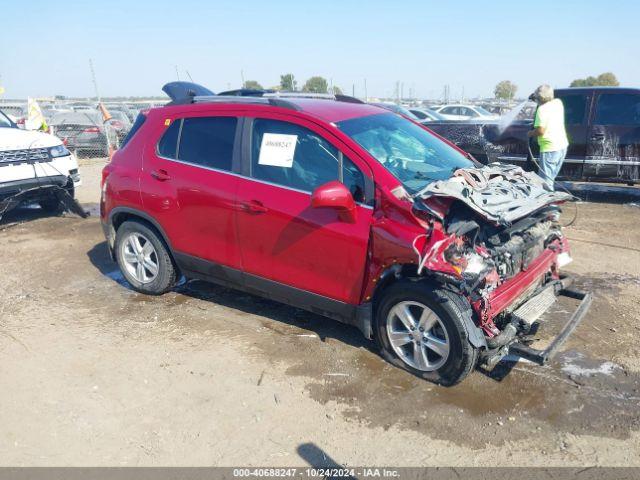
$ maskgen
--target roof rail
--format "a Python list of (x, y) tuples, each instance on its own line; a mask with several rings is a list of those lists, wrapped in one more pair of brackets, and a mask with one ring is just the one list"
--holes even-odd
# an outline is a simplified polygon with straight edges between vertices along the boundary
[(253, 96), (219, 95), (205, 95), (203, 96), (197, 96), (193, 97), (193, 103), (225, 103), (248, 104), (259, 104), (268, 105), (297, 110), (301, 110), (301, 108), (293, 103), (282, 99)]
[(357, 103), (361, 104), (366, 103), (356, 97), (340, 94), (321, 93), (309, 92), (286, 92), (278, 91), (274, 93), (265, 93), (263, 97), (288, 98), (307, 98), (324, 99), (350, 103)]
[(243, 96), (273, 98), (301, 98), (324, 99), (350, 103), (357, 103), (361, 104), (366, 103), (356, 97), (340, 94), (305, 92), (279, 91), (271, 89), (237, 89), (219, 93), (218, 95), (225, 96)]
[(286, 92), (270, 90), (244, 89), (230, 90), (217, 95), (205, 87), (191, 82), (178, 81), (166, 84), (162, 90), (173, 100), (167, 105), (174, 105), (194, 103), (229, 103), (262, 104), (297, 110), (302, 109), (293, 102), (287, 100), (288, 98), (295, 99), (306, 98), (331, 100), (350, 103), (365, 103), (354, 97), (339, 94), (335, 95), (327, 93), (303, 92)]
[(336, 99), (335, 95), (326, 93), (304, 92), (289, 92), (275, 91), (277, 92), (263, 94), (264, 97), (297, 98), (310, 98), (323, 99), (334, 100)]

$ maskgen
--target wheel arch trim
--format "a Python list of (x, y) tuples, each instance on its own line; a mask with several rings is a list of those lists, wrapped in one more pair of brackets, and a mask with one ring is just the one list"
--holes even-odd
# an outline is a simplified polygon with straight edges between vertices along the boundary
[[(377, 304), (385, 290), (395, 283), (403, 278), (409, 278), (413, 277), (418, 278), (422, 281), (428, 281), (428, 278), (410, 274), (402, 267), (411, 267), (415, 270), (415, 265), (408, 265), (394, 264), (385, 270), (380, 276), (372, 296), (372, 302), (375, 308), (377, 308)], [(466, 327), (470, 343), (477, 348), (487, 348), (486, 339), (481, 329), (475, 324), (471, 315), (463, 315), (462, 319)], [(434, 278), (433, 282), (439, 284), (444, 287), (447, 287)]]
[[(114, 218), (121, 214), (137, 217), (150, 223), (158, 232), (167, 246), (170, 254), (173, 258), (173, 249), (170, 241), (164, 230), (156, 219), (150, 215), (140, 210), (129, 207), (115, 207), (109, 212), (107, 226), (110, 233), (106, 234), (111, 251), (113, 249), (113, 245), (115, 241), (115, 237)], [(114, 235), (113, 240), (108, 236), (112, 234)]]

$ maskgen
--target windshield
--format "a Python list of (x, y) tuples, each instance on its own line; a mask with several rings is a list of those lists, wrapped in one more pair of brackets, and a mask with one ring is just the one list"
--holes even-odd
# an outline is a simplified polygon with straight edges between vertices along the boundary
[(431, 109), (428, 109), (424, 111), (433, 119), (436, 120), (446, 120), (446, 118), (441, 114), (436, 111)]
[(391, 113), (384, 113), (347, 120), (337, 123), (338, 128), (350, 137), (366, 150), (392, 173), (403, 185), (410, 194), (416, 194), (432, 181), (448, 179), (456, 169), (473, 167), (473, 163), (461, 153), (411, 121)]
[(8, 128), (15, 127), (13, 123), (4, 113), (0, 111), (0, 128)]
[(493, 114), (482, 107), (478, 106), (477, 106), (475, 107), (474, 107), (476, 111), (483, 115), (488, 116), (492, 116)]

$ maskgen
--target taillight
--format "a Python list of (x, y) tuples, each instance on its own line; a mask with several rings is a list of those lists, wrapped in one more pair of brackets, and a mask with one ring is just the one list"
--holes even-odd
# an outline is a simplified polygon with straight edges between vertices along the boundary
[(16, 120), (16, 124), (19, 125), (25, 125), (25, 118), (23, 117), (24, 118), (20, 118)]
[(88, 127), (83, 130), (83, 133), (100, 133), (100, 129), (97, 127)]

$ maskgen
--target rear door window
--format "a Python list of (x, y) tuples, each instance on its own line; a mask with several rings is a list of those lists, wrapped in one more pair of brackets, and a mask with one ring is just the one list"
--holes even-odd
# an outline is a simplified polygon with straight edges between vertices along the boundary
[(585, 121), (585, 116), (587, 109), (588, 96), (583, 94), (572, 94), (559, 97), (564, 106), (565, 114), (565, 125), (582, 125)]
[(310, 193), (318, 187), (330, 181), (338, 180), (344, 183), (354, 196), (354, 201), (365, 203), (365, 177), (358, 167), (335, 147), (315, 133), (301, 126), (287, 122), (267, 119), (255, 119), (253, 125), (251, 144), (251, 176), (256, 179)]
[(179, 140), (177, 146), (177, 160), (205, 167), (227, 171), (232, 171), (233, 152), (237, 122), (237, 117), (193, 117), (183, 119)]
[(595, 117), (594, 124), (599, 125), (640, 125), (640, 95), (634, 94), (601, 94), (598, 99)]

